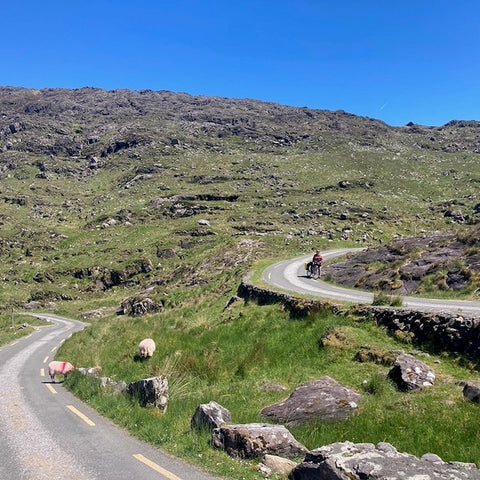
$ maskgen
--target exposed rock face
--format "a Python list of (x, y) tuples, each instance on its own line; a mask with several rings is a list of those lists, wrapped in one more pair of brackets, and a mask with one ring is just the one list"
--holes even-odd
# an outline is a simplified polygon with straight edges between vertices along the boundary
[(214, 447), (225, 450), (228, 454), (234, 457), (245, 458), (254, 458), (261, 457), (266, 454), (270, 454), (282, 456), (289, 458), (298, 456), (305, 453), (308, 450), (295, 439), (285, 426), (279, 425), (272, 425), (260, 423), (253, 423), (251, 424), (225, 425), (219, 428), (213, 430), (213, 437), (212, 442)]
[(149, 297), (143, 294), (139, 294), (127, 298), (122, 301), (116, 313), (120, 315), (124, 314), (134, 316), (140, 316), (148, 314), (157, 312), (162, 309), (162, 305), (157, 303)]
[(138, 397), (140, 405), (144, 407), (155, 407), (160, 409), (166, 411), (169, 396), (168, 387), (168, 382), (166, 376), (159, 376), (145, 379), (127, 384), (127, 391), (129, 395)]
[(404, 453), (400, 453), (391, 445), (387, 443), (371, 444), (355, 444), (346, 442), (328, 445), (307, 453), (305, 460), (293, 470), (291, 476), (292, 480), (313, 480), (317, 479), (340, 480), (380, 480), (384, 479), (393, 480), (459, 480), (463, 479), (476, 480), (480, 479), (480, 471), (474, 465), (456, 462), (443, 462), (437, 455), (427, 454), (420, 458)]
[(432, 386), (435, 381), (435, 374), (432, 368), (417, 359), (411, 355), (407, 354), (400, 354), (395, 361), (394, 367), (390, 370), (388, 375), (391, 380), (395, 382), (399, 389), (403, 391), (417, 390)]
[(297, 387), (287, 399), (276, 404), (266, 407), (261, 411), (261, 415), (272, 420), (289, 424), (296, 424), (309, 421), (313, 419), (332, 420), (338, 420), (346, 418), (354, 412), (361, 398), (359, 394), (341, 385), (333, 379), (329, 377), (325, 377), (321, 379), (311, 381)]
[(191, 427), (194, 429), (200, 429), (205, 428), (212, 430), (219, 427), (225, 423), (231, 421), (231, 414), (227, 409), (214, 401), (211, 401), (207, 404), (202, 404), (198, 406), (191, 420)]
[[(460, 241), (455, 236), (448, 234), (436, 234), (428, 237), (417, 237), (399, 240), (390, 245), (364, 251), (353, 256), (343, 262), (325, 266), (323, 270), (324, 275), (343, 285), (383, 291), (390, 294), (401, 295), (409, 295), (418, 293), (425, 275), (441, 274), (444, 282), (442, 288), (446, 290), (458, 291), (466, 287), (478, 272), (480, 268), (477, 257), (472, 250), (469, 237)], [(460, 259), (464, 265), (460, 269), (457, 264)], [(376, 269), (371, 267), (377, 263)]]
[(475, 403), (480, 403), (480, 382), (469, 382), (464, 385), (463, 392), (463, 396), (468, 400)]

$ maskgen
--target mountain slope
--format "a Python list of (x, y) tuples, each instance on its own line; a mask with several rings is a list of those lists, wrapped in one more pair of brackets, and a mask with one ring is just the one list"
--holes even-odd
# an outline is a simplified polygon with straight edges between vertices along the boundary
[[(35, 90), (7, 87), (0, 88), (0, 200), (1, 250), (5, 260), (0, 269), (7, 286), (1, 303), (93, 298), (115, 286), (139, 288), (153, 282), (169, 285), (207, 282), (211, 271), (222, 271), (217, 259), (234, 255), (239, 237), (254, 240), (256, 247), (249, 259), (308, 251), (336, 241), (373, 246), (395, 237), (439, 230), (458, 230), (478, 223), (478, 206), (480, 122), (453, 121), (442, 127), (405, 126), (393, 128), (377, 120), (336, 112), (289, 107), (257, 101), (193, 96), (171, 92), (83, 89), (71, 90), (55, 89)], [(198, 265), (210, 263), (216, 267), (199, 274)]]

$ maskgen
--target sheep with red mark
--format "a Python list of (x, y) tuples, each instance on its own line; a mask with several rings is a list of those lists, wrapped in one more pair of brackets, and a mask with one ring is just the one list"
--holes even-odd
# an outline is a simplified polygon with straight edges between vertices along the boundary
[(154, 340), (150, 338), (146, 338), (141, 341), (138, 346), (139, 353), (139, 357), (143, 359), (149, 358), (152, 357), (153, 353), (155, 352), (156, 346)]
[(63, 361), (53, 361), (48, 364), (48, 369), (51, 379), (55, 384), (55, 375), (63, 375), (65, 376), (76, 368), (69, 362)]

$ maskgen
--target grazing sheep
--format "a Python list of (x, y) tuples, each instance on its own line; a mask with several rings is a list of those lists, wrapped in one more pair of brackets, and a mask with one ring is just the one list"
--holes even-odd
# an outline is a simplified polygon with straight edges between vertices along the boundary
[(153, 339), (147, 338), (148, 339), (143, 339), (139, 344), (138, 348), (139, 350), (139, 354), (140, 358), (148, 358), (152, 356), (156, 348), (156, 347), (155, 343)]
[(55, 375), (59, 374), (63, 374), (65, 376), (70, 372), (76, 369), (75, 368), (70, 362), (54, 361), (53, 361), (48, 364), (48, 369), (51, 379), (55, 384)]

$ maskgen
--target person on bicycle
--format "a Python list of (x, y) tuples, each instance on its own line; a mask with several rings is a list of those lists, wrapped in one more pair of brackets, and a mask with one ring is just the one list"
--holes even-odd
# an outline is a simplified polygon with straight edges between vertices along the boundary
[(313, 257), (312, 262), (321, 266), (323, 262), (323, 257), (319, 251), (316, 251), (316, 252)]
[(315, 255), (314, 255), (312, 260), (309, 264), (309, 271), (311, 276), (316, 279), (317, 278), (321, 276), (321, 272), (323, 260), (323, 257), (319, 251), (316, 251)]

